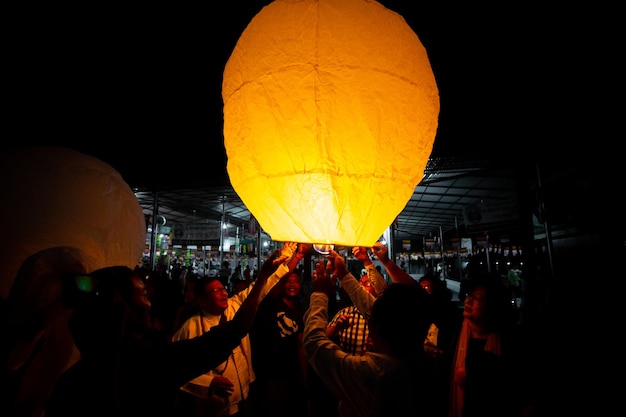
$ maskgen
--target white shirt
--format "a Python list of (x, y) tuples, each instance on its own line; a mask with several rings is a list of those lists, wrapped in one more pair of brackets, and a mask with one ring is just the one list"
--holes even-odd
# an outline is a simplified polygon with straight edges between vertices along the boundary
[[(234, 349), (228, 359), (211, 371), (193, 379), (181, 387), (182, 390), (208, 400), (206, 406), (215, 416), (224, 417), (234, 414), (239, 410), (237, 404), (248, 396), (250, 384), (255, 380), (255, 375), (252, 367), (249, 335), (246, 335), (242, 340), (240, 345)], [(187, 339), (199, 336), (220, 322), (221, 315), (214, 315), (203, 311), (191, 317), (181, 325), (180, 329), (172, 336), (172, 341)], [(234, 385), (234, 392), (227, 398), (223, 398), (209, 394), (209, 387), (214, 377), (221, 375), (229, 379)], [(253, 281), (249, 287), (229, 298), (228, 305), (223, 314), (227, 320), (231, 320), (251, 291), (255, 283)], [(271, 289), (289, 270), (286, 265), (281, 264), (273, 275), (269, 277), (260, 299), (265, 297)]]

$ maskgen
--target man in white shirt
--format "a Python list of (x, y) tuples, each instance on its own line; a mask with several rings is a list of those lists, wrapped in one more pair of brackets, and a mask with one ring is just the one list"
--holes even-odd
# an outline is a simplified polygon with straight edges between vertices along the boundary
[[(240, 345), (235, 348), (227, 360), (212, 370), (188, 382), (180, 389), (194, 396), (194, 415), (209, 415), (219, 417), (244, 416), (250, 385), (255, 379), (251, 361), (251, 349), (248, 334), (242, 340)], [(222, 282), (216, 277), (206, 277), (197, 282), (194, 292), (201, 308), (199, 312), (188, 319), (172, 337), (173, 341), (197, 337), (223, 321), (230, 321), (255, 285), (254, 281), (245, 289), (230, 297)], [(286, 242), (281, 251), (281, 257), (275, 262), (281, 262), (276, 271), (269, 279), (262, 295), (263, 298), (277, 282), (286, 274), (293, 271), (304, 256), (304, 244), (298, 252), (296, 243)]]

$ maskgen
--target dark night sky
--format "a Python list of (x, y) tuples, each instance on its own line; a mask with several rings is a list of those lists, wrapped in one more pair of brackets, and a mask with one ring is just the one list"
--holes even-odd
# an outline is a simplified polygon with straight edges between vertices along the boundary
[[(268, 0), (246, 0), (189, 9), (178, 5), (167, 8), (128, 6), (96, 10), (95, 6), (67, 9), (32, 9), (14, 14), (15, 30), (10, 37), (8, 66), (10, 75), (9, 146), (38, 145), (67, 145), (113, 164), (132, 186), (213, 181), (222, 182), (225, 177), (225, 152), (223, 147), (221, 85), (222, 71), (241, 31)], [(424, 6), (412, 1), (388, 0), (380, 3), (402, 15), (413, 28), (428, 51), (439, 89), (441, 109), (433, 157), (471, 154), (497, 158), (513, 155), (548, 154), (556, 143), (586, 126), (567, 127), (579, 116), (575, 112), (579, 93), (571, 84), (581, 71), (579, 58), (580, 46), (568, 38), (575, 33), (580, 40), (580, 28), (560, 11), (506, 8), (495, 9), (473, 4)]]

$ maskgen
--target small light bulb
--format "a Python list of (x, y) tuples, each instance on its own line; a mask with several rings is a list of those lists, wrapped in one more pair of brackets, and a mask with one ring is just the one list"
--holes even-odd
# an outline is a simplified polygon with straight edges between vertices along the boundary
[(313, 247), (315, 251), (323, 255), (328, 255), (330, 251), (334, 249), (334, 245), (330, 244), (314, 244)]

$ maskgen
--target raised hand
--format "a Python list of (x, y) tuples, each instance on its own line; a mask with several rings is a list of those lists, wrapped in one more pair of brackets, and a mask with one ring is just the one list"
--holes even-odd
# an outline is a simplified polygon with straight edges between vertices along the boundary
[(344, 277), (349, 273), (347, 269), (346, 264), (344, 258), (340, 254), (333, 250), (331, 250), (327, 256), (328, 261), (329, 259), (330, 265), (327, 265), (327, 269), (331, 269), (333, 277), (337, 279), (340, 279)]
[(383, 264), (387, 261), (389, 260), (388, 255), (388, 249), (386, 245), (379, 241), (374, 244), (371, 249), (375, 255)]
[(272, 261), (274, 265), (276, 265), (285, 262), (293, 257), (294, 254), (297, 249), (298, 244), (295, 242), (284, 242), (283, 246), (278, 257)]
[(355, 258), (360, 261), (364, 263), (365, 267), (366, 266), (372, 263), (367, 248), (362, 246), (356, 246), (352, 248), (352, 253)]
[(259, 272), (259, 275), (252, 288), (252, 289), (237, 311), (233, 319), (235, 321), (239, 324), (242, 329), (249, 331), (253, 323), (255, 315), (262, 297), (261, 296), (268, 281), (268, 278), (276, 271), (277, 267), (274, 262), (278, 257), (280, 252), (276, 249), (262, 265)]
[(233, 394), (234, 388), (234, 384), (228, 378), (221, 376), (217, 376), (212, 379), (209, 389), (216, 395), (222, 398), (226, 398)]
[(344, 314), (337, 318), (337, 319), (335, 323), (337, 330), (344, 330), (354, 325), (354, 321), (352, 320), (353, 316), (352, 314)]
[(336, 339), (339, 332), (348, 328), (355, 324), (354, 320), (352, 320), (353, 316), (352, 314), (342, 314), (336, 320), (333, 325), (329, 325), (326, 330), (327, 336), (331, 339)]
[(264, 263), (263, 263), (259, 272), (259, 277), (256, 279), (266, 279), (273, 274), (276, 270), (276, 266), (280, 263), (279, 259), (281, 259), (281, 251), (275, 250)]
[(394, 283), (404, 283), (412, 285), (418, 285), (416, 280), (411, 277), (408, 273), (401, 268), (396, 265), (395, 262), (390, 259), (388, 255), (388, 248), (381, 242), (376, 242), (372, 249), (375, 255), (384, 266), (391, 279)]
[(307, 252), (309, 252), (312, 247), (312, 245), (308, 243), (299, 243), (296, 255), (297, 255), (303, 259)]
[(326, 293), (330, 297), (335, 294), (336, 288), (335, 281), (332, 277), (332, 263), (329, 261), (320, 260), (315, 264), (315, 269), (312, 273), (313, 281), (313, 291)]

